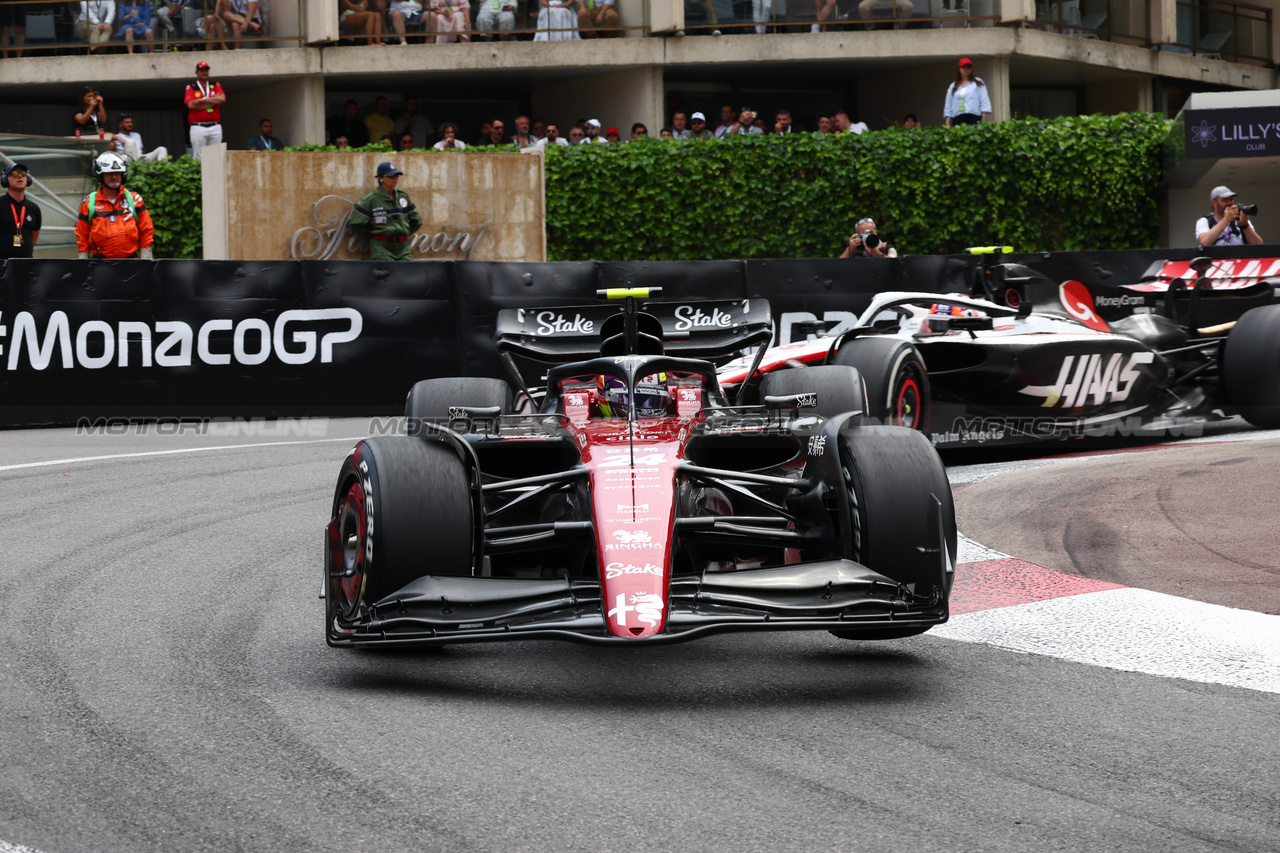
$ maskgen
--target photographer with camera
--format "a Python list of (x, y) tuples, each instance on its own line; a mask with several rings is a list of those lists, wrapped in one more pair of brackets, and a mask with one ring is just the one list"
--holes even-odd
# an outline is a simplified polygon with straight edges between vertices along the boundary
[(866, 257), (879, 258), (898, 258), (897, 250), (887, 242), (878, 237), (875, 221), (870, 218), (863, 218), (856, 223), (855, 233), (850, 236), (847, 246), (841, 255), (841, 259)]
[(756, 115), (755, 111), (748, 107), (743, 107), (740, 111), (737, 119), (724, 133), (725, 136), (738, 134), (762, 134), (763, 130), (755, 125)]
[(1225, 186), (1217, 186), (1211, 192), (1210, 198), (1212, 213), (1196, 220), (1196, 238), (1199, 246), (1234, 246), (1248, 244), (1262, 244), (1263, 240), (1250, 223), (1250, 216), (1257, 214), (1257, 205), (1241, 205), (1237, 203), (1235, 193)]

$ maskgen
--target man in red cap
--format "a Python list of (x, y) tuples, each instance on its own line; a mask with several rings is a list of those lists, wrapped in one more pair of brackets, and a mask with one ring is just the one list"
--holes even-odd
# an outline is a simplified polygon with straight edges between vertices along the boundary
[(227, 99), (219, 83), (209, 81), (210, 66), (204, 60), (196, 64), (196, 82), (186, 86), (184, 98), (188, 112), (187, 117), (192, 154), (198, 160), (201, 156), (201, 150), (204, 146), (222, 143), (223, 137), (220, 121), (220, 109)]
[(620, 139), (620, 133), (617, 127), (610, 126), (605, 133), (605, 138), (608, 143), (617, 143)]

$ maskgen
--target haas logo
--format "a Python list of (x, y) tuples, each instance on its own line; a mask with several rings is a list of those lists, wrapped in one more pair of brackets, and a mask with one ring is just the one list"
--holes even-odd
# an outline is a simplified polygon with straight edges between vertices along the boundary
[(1083, 283), (1073, 280), (1069, 280), (1060, 284), (1060, 300), (1067, 313), (1085, 325), (1098, 331), (1109, 332), (1110, 328), (1107, 324), (1093, 309), (1093, 296)]

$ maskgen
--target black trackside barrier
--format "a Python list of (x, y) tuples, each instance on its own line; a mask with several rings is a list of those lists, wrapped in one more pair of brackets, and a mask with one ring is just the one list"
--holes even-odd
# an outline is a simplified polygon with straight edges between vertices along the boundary
[[(595, 291), (607, 287), (662, 286), (665, 299), (768, 299), (781, 343), (801, 337), (795, 322), (816, 319), (848, 322), (866, 307), (874, 293), (890, 290), (966, 292), (981, 261), (976, 256), (921, 256), (895, 260), (867, 259), (604, 263), (586, 262), (544, 263), (304, 261), (298, 262), (13, 260), (0, 263), (0, 426), (24, 426), (100, 420), (390, 415), (400, 413), (407, 390), (419, 379), (454, 375), (505, 376), (492, 342), (498, 312), (502, 308), (553, 308), (596, 303)], [(1190, 249), (1005, 256), (1059, 281), (1072, 278), (1091, 284), (1135, 283), (1158, 260), (1187, 260), (1201, 254), (1216, 258), (1278, 257), (1280, 249), (1266, 246), (1203, 250)]]

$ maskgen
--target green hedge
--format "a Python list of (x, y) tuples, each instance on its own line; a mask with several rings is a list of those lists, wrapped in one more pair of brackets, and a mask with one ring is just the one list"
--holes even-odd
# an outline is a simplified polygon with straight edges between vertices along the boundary
[[(709, 141), (648, 139), (621, 145), (554, 146), (547, 153), (548, 252), (550, 260), (657, 260), (838, 256), (859, 217), (874, 216), (881, 232), (905, 254), (952, 253), (974, 245), (1008, 244), (1020, 251), (1150, 248), (1158, 241), (1158, 202), (1164, 186), (1159, 153), (1170, 123), (1160, 114), (1133, 114), (1011, 121), (954, 128), (895, 129), (849, 136), (749, 136)], [(199, 162), (185, 157), (163, 163), (131, 165), (130, 186), (145, 195), (156, 222), (156, 255), (162, 257), (200, 257)]]
[(605, 260), (824, 257), (840, 254), (858, 218), (874, 216), (882, 234), (906, 254), (952, 253), (974, 245), (1009, 244), (1021, 251), (1148, 248), (1158, 240), (1158, 204), (1163, 182), (1159, 151), (1169, 123), (1160, 115), (1137, 113), (981, 124), (955, 128), (896, 129), (845, 136), (747, 136), (711, 141), (648, 140), (619, 146), (579, 146), (555, 149), (547, 158), (548, 245), (551, 260)]

